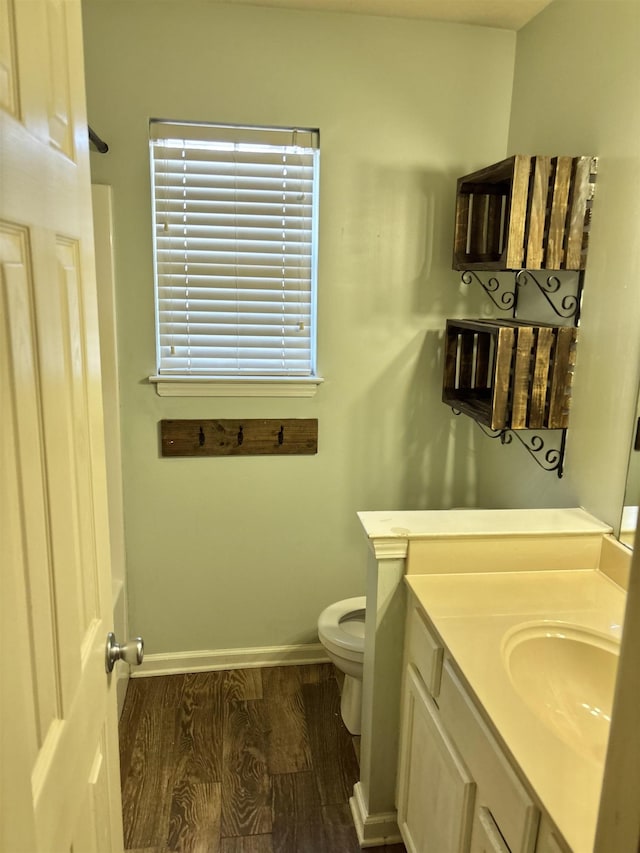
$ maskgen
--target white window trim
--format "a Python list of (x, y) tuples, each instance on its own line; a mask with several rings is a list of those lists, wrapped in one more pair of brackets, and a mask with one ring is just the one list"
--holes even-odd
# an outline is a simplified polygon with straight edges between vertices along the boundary
[(313, 397), (325, 379), (317, 376), (285, 379), (268, 377), (256, 379), (248, 377), (238, 378), (234, 377), (224, 378), (165, 376), (154, 375), (149, 378), (150, 383), (156, 384), (156, 391), (159, 396), (192, 397)]

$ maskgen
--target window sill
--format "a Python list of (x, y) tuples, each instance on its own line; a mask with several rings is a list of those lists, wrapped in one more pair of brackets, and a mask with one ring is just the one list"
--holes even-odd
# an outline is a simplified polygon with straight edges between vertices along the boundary
[(288, 379), (282, 378), (240, 378), (234, 377), (213, 379), (209, 378), (174, 376), (150, 376), (149, 382), (156, 385), (156, 391), (159, 396), (190, 397), (314, 397), (318, 387), (324, 380), (319, 377), (300, 377)]

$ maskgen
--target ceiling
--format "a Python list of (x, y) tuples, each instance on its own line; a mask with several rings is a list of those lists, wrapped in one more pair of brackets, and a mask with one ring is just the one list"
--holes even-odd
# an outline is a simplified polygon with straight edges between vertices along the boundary
[(217, 0), (235, 4), (288, 8), (303, 10), (343, 12), (390, 17), (417, 18), (471, 24), (517, 31), (554, 0)]

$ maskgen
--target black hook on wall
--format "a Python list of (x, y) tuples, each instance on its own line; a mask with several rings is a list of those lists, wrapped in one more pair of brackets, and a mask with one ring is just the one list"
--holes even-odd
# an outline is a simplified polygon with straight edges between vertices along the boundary
[(283, 425), (281, 425), (280, 430), (278, 434), (278, 445), (282, 445), (284, 441), (284, 429)]

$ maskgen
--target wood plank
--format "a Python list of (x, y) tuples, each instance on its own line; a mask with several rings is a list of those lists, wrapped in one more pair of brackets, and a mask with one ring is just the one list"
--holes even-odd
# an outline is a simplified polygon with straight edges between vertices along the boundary
[(311, 767), (312, 762), (302, 695), (301, 691), (294, 695), (262, 700), (263, 710), (268, 726), (266, 745), (267, 766), (270, 774), (278, 774), (305, 771)]
[(571, 371), (575, 360), (575, 345), (577, 330), (573, 327), (558, 327), (556, 337), (556, 344), (553, 356), (553, 363), (550, 394), (550, 399), (548, 423), (548, 428), (562, 428), (568, 426), (568, 413), (572, 375)]
[(337, 671), (332, 662), (317, 664), (308, 664), (295, 667), (299, 672), (302, 684), (316, 684), (320, 682), (336, 678)]
[(529, 211), (529, 222), (526, 261), (526, 268), (531, 269), (540, 269), (543, 265), (543, 248), (549, 191), (549, 185), (551, 166), (551, 158), (547, 156), (535, 156), (535, 161)]
[(514, 169), (508, 220), (509, 224), (508, 228), (506, 254), (506, 269), (518, 269), (522, 268), (524, 256), (525, 228), (531, 167), (531, 157), (527, 155), (516, 155), (514, 159)]
[(220, 849), (221, 853), (273, 853), (272, 837), (269, 833), (264, 835), (223, 838)]
[(505, 327), (499, 329), (497, 338), (493, 397), (491, 415), (489, 426), (493, 429), (503, 429), (507, 424), (508, 413), (507, 409), (511, 376), (511, 368), (515, 334), (513, 328)]
[(231, 701), (225, 707), (223, 746), (223, 763), (222, 814), (221, 831), (223, 837), (232, 836), (259, 835), (271, 832), (271, 782), (267, 770), (265, 735), (265, 721), (260, 712), (259, 702), (251, 701)]
[(540, 327), (537, 331), (534, 360), (532, 387), (528, 426), (532, 429), (538, 429), (545, 426), (545, 417), (548, 392), (551, 348), (554, 340), (553, 328), (547, 327)]
[(312, 455), (317, 453), (318, 441), (318, 419), (182, 419), (182, 420), (160, 420), (161, 452), (163, 457), (197, 457), (263, 455)]
[(550, 219), (548, 231), (545, 264), (547, 269), (559, 270), (563, 265), (564, 259), (564, 241), (572, 167), (572, 157), (558, 157), (554, 158), (555, 168)]
[(119, 738), (121, 785), (124, 786), (125, 781), (130, 772), (131, 762), (135, 741), (141, 717), (147, 702), (146, 693), (149, 685), (145, 684), (146, 679), (130, 679), (128, 683), (125, 700), (119, 724)]
[(524, 429), (527, 425), (527, 415), (529, 396), (529, 390), (532, 360), (533, 338), (533, 329), (529, 327), (522, 327), (517, 330), (513, 372), (512, 393), (512, 401), (510, 427), (514, 429)]
[(308, 771), (311, 767), (311, 754), (301, 689), (302, 685), (300, 673), (297, 667), (266, 667), (262, 672), (264, 698), (260, 704), (266, 723), (266, 746), (267, 764), (270, 775)]
[(168, 848), (177, 853), (220, 853), (221, 798), (221, 785), (217, 783), (193, 783), (183, 779), (173, 790), (168, 837)]
[(224, 701), (229, 702), (239, 700), (249, 700), (262, 698), (263, 694), (262, 681), (262, 672), (260, 668), (248, 668), (244, 669), (229, 670), (225, 672), (224, 689)]
[(302, 688), (311, 754), (322, 806), (348, 801), (352, 793), (353, 787), (359, 776), (359, 770), (350, 736), (342, 722), (340, 711), (340, 699), (337, 683), (332, 679), (315, 684), (305, 684)]
[(569, 216), (567, 226), (566, 269), (584, 269), (583, 242), (587, 204), (591, 196), (592, 189), (590, 179), (593, 157), (580, 157), (575, 159), (575, 169), (573, 177)]
[[(143, 848), (163, 845), (167, 837), (169, 824), (176, 749), (177, 709), (182, 698), (183, 675), (144, 679), (145, 705), (138, 722), (128, 773), (123, 785), (122, 795), (125, 848)], [(158, 754), (163, 756), (162, 763), (157, 760)]]
[(222, 778), (222, 729), (223, 711), (222, 706), (225, 690), (227, 673), (222, 672), (185, 673), (182, 700), (177, 712), (176, 772), (174, 784), (189, 781), (193, 783), (207, 783), (220, 782)]
[(348, 804), (336, 804), (321, 807), (322, 824), (324, 831), (324, 838), (327, 851), (352, 851), (356, 853), (360, 850), (351, 812)]
[(273, 817), (273, 853), (315, 853), (324, 849), (321, 840), (322, 829), (320, 817), (320, 799), (313, 772), (276, 775), (273, 780), (273, 799), (272, 803)]

